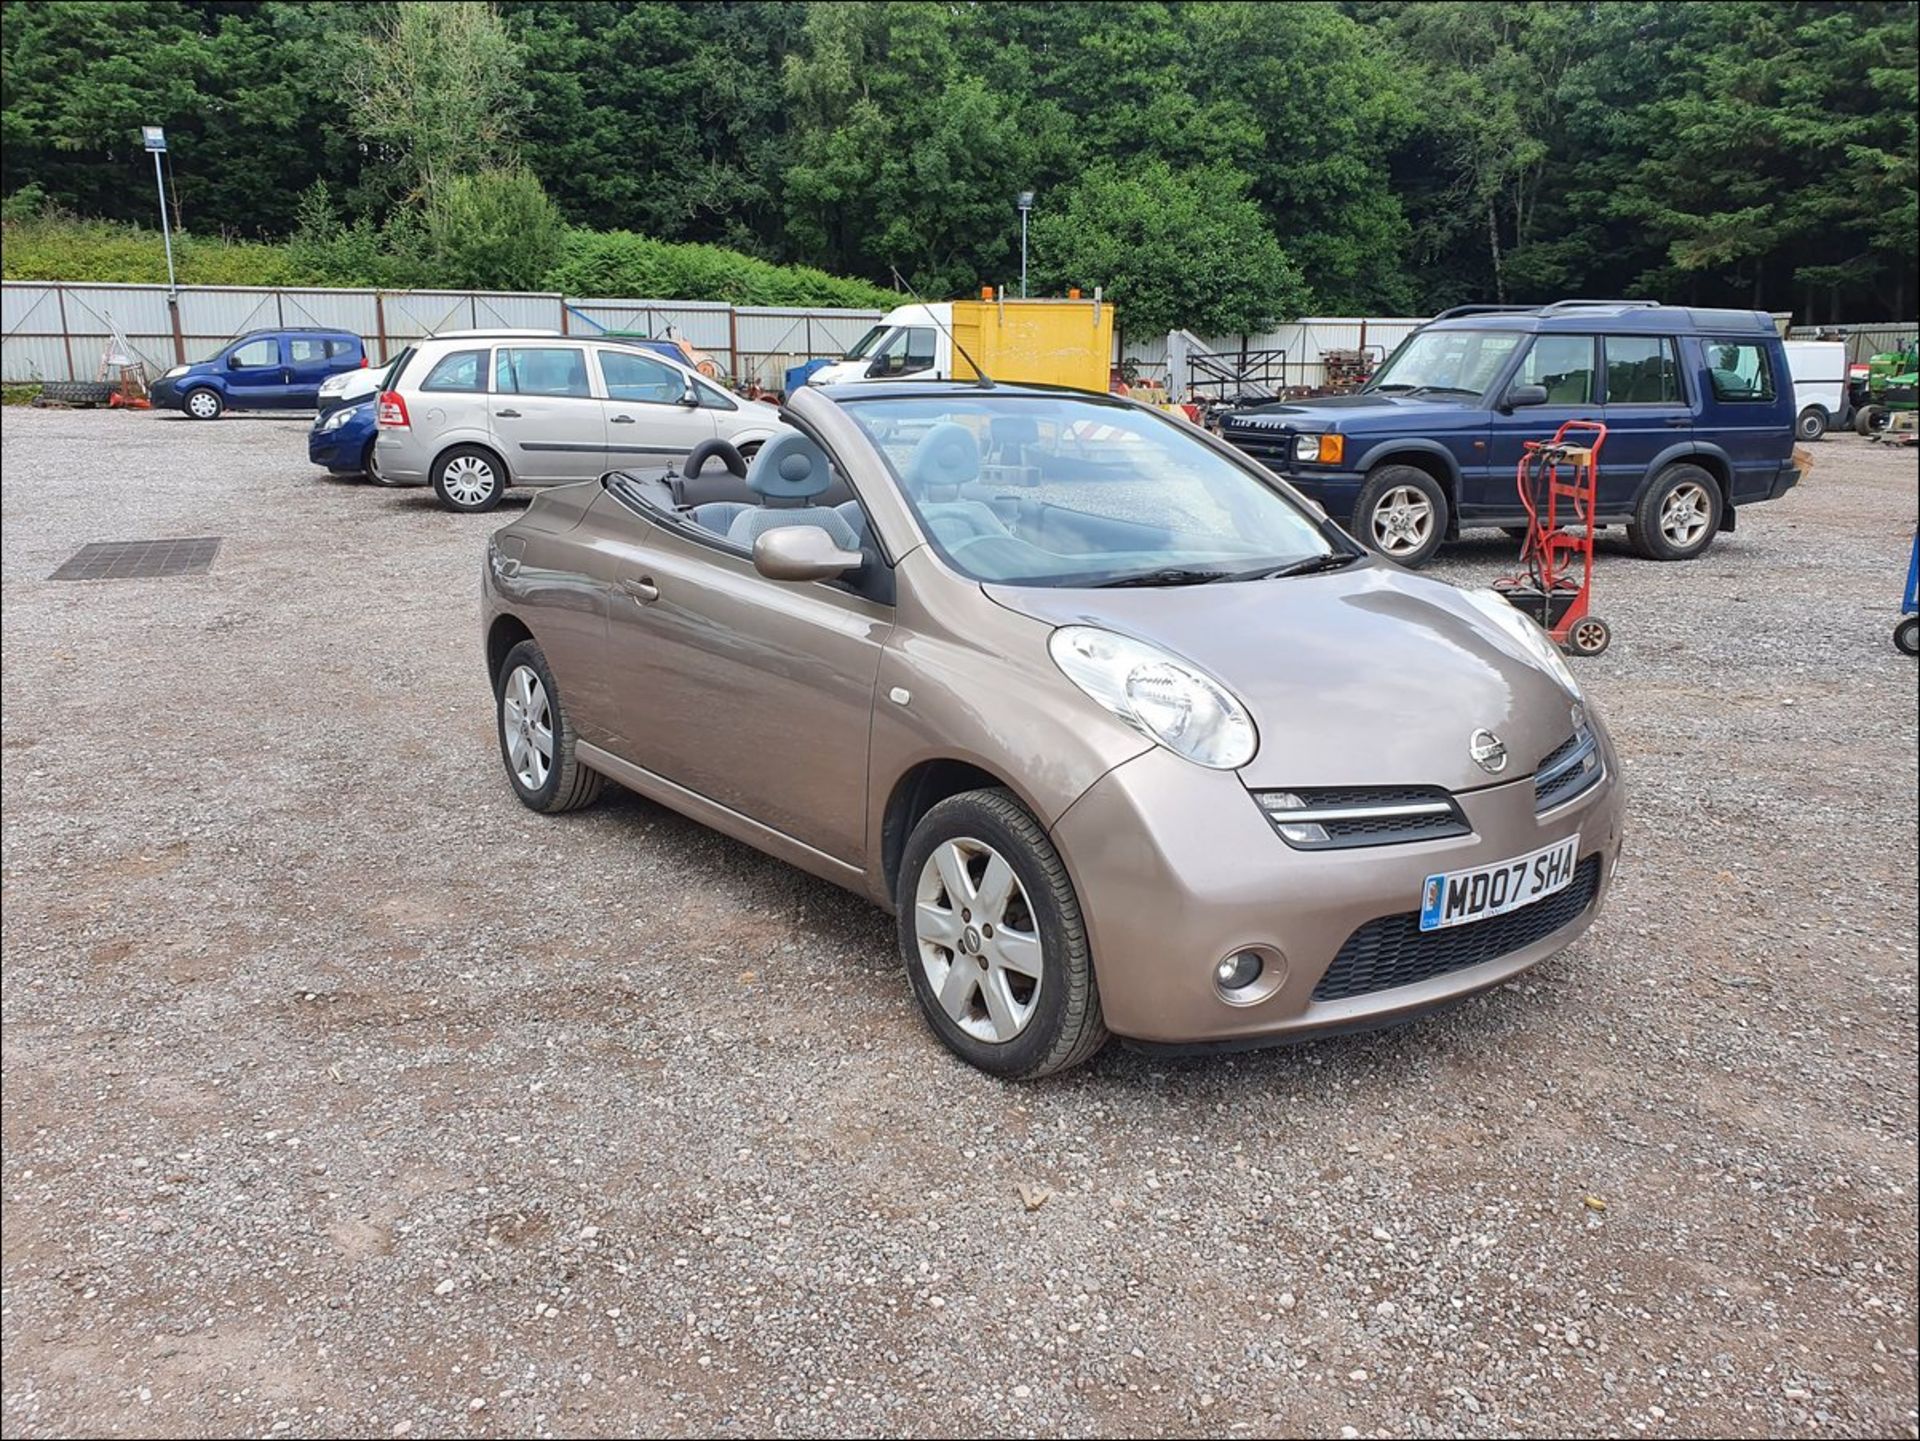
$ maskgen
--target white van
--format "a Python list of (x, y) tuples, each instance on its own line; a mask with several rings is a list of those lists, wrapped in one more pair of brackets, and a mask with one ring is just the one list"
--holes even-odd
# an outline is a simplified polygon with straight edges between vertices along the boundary
[(1794, 390), (1796, 413), (1796, 436), (1803, 441), (1819, 441), (1830, 428), (1848, 425), (1847, 370), (1847, 347), (1844, 342), (1787, 340), (1783, 342)]

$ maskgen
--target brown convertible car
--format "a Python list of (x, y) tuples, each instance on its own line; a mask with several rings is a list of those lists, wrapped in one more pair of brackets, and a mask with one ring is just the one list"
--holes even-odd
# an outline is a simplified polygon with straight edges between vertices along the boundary
[(551, 813), (585, 805), (608, 778), (894, 910), (905, 970), (934, 1032), (965, 1060), (1003, 1076), (1038, 1076), (1085, 1060), (1111, 1032), (1150, 1043), (1257, 1043), (1361, 1028), (1409, 1017), (1504, 981), (1569, 945), (1596, 916), (1620, 849), (1623, 799), (1608, 734), (1545, 633), (1491, 592), (1462, 591), (1370, 555), (1286, 484), (1180, 419), (1116, 398), (1017, 386), (904, 382), (799, 392), (750, 466), (717, 441), (666, 473), (624, 472), (546, 492), (489, 543), (483, 576), (485, 642), (508, 781), (525, 805)]

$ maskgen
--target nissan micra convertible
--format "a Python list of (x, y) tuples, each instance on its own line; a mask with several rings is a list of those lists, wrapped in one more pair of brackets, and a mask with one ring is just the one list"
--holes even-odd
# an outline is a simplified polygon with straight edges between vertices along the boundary
[(590, 803), (608, 778), (893, 910), (907, 976), (935, 1035), (966, 1061), (1001, 1076), (1040, 1076), (1085, 1061), (1111, 1033), (1145, 1042), (1252, 1044), (1367, 1028), (1413, 1016), (1503, 982), (1569, 945), (1595, 918), (1621, 847), (1622, 793), (1607, 731), (1546, 634), (1491, 591), (1462, 591), (1369, 554), (1282, 481), (1182, 420), (1119, 398), (1009, 385), (903, 382), (799, 391), (750, 467), (714, 441), (674, 473), (625, 472), (546, 492), (490, 541), (483, 574), (485, 643), (508, 782), (526, 806), (555, 813)]

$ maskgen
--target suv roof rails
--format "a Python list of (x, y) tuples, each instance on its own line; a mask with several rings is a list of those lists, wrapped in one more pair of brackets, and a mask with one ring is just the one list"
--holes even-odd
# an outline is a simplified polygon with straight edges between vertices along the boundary
[(1660, 308), (1662, 301), (1639, 299), (1566, 299), (1550, 303), (1540, 309), (1543, 314), (1565, 309), (1614, 307), (1623, 308)]
[(1464, 315), (1494, 313), (1530, 313), (1538, 311), (1540, 307), (1532, 305), (1484, 304), (1477, 303), (1454, 306), (1433, 317), (1435, 321)]

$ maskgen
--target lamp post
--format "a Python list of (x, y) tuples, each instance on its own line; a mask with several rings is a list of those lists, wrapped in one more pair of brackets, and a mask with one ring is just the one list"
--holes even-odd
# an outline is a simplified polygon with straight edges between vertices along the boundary
[(1027, 271), (1028, 267), (1028, 214), (1034, 202), (1034, 191), (1029, 190), (1020, 192), (1017, 197), (1017, 204), (1021, 217), (1021, 296), (1024, 300), (1028, 295)]
[(169, 298), (177, 293), (164, 180), (161, 167), (161, 156), (168, 150), (163, 126), (151, 125), (142, 127), (142, 135), (145, 149), (153, 155), (169, 278)]

